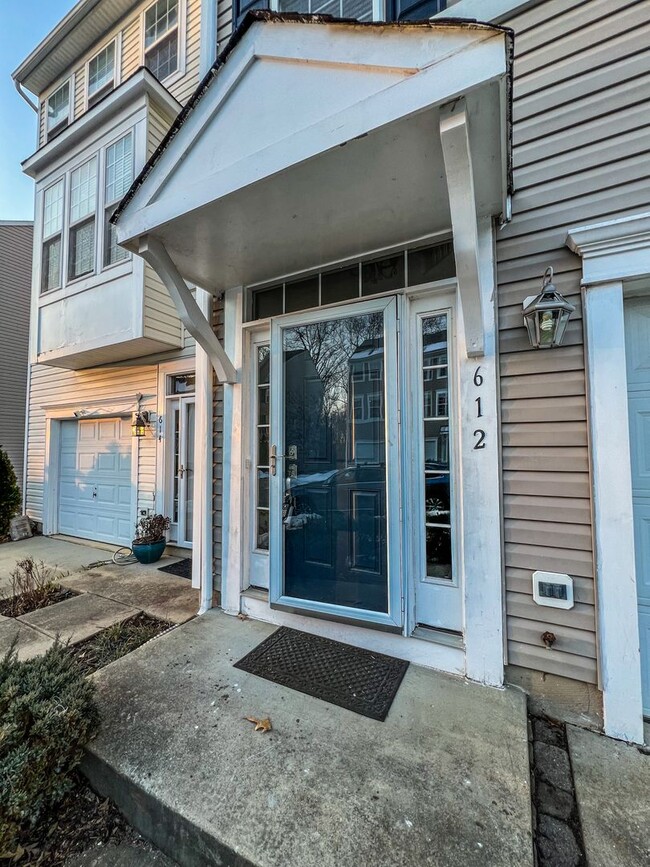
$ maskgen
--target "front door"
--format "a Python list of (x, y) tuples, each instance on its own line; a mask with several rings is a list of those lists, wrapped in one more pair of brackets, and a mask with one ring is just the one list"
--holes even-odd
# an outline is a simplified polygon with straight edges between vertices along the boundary
[(170, 541), (181, 547), (191, 547), (193, 536), (194, 459), (195, 405), (195, 396), (191, 395), (186, 397), (174, 397), (168, 403), (167, 409), (171, 426), (171, 445), (169, 465), (170, 480), (168, 513), (171, 517)]
[(398, 438), (397, 301), (392, 298), (275, 321), (272, 332), (272, 355), (281, 365), (271, 384), (270, 516), (271, 520), (271, 602), (272, 606), (401, 628), (402, 604), (398, 571), (400, 534), (399, 513), (400, 472)]

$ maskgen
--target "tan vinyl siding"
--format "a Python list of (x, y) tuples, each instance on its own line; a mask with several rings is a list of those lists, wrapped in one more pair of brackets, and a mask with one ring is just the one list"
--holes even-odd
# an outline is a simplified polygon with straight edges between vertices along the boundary
[(137, 13), (126, 25), (122, 31), (122, 39), (121, 78), (123, 82), (129, 77), (138, 69), (141, 64), (142, 52), (141, 39), (142, 41), (141, 31), (142, 33), (141, 22), (142, 8), (140, 8)]
[(185, 60), (185, 72), (182, 78), (170, 85), (168, 89), (177, 100), (183, 104), (188, 100), (198, 85), (199, 81), (200, 51), (200, 34), (201, 0), (188, 0), (186, 9)]
[(168, 130), (174, 118), (167, 118), (150, 100), (147, 115), (147, 160), (160, 144)]
[[(44, 468), (46, 441), (46, 422), (44, 406), (62, 404), (69, 408), (69, 417), (73, 418), (74, 409), (92, 406), (94, 402), (108, 399), (127, 405), (135, 400), (137, 393), (143, 393), (142, 408), (155, 412), (157, 401), (157, 366), (95, 368), (81, 371), (70, 371), (42, 365), (33, 365), (31, 377), (28, 448), (27, 491), (27, 512), (34, 520), (43, 521)], [(148, 436), (139, 441), (137, 508), (152, 508), (155, 491), (155, 471), (156, 441), (154, 437)]]
[(145, 265), (144, 280), (144, 337), (166, 342), (174, 346), (182, 345), (181, 324), (174, 305), (166, 288), (156, 273), (149, 265)]
[[(585, 374), (580, 288), (581, 262), (564, 247), (568, 227), (624, 215), (647, 206), (650, 144), (650, 124), (648, 120), (650, 3), (620, 1), (612, 6), (610, 0), (546, 0), (506, 22), (515, 29), (513, 222), (499, 233), (497, 245), (503, 457), (504, 523), (507, 601), (508, 663), (592, 683), (597, 682), (596, 622)], [(547, 352), (531, 351), (522, 323), (521, 302), (538, 291), (545, 266), (555, 267), (557, 288), (576, 306), (563, 347)], [(575, 581), (576, 606), (569, 611), (537, 606), (532, 599), (532, 572), (536, 569), (570, 573)], [(552, 651), (545, 648), (540, 635), (548, 630), (557, 636)]]
[(218, 0), (217, 9), (217, 51), (220, 52), (224, 47), (233, 32), (233, 7), (232, 0)]
[(86, 70), (85, 63), (77, 69), (74, 76), (74, 112), (73, 119), (76, 119), (82, 115), (85, 109)]
[(2, 379), (2, 411), (0, 415), (0, 445), (7, 453), (16, 473), (19, 485), (22, 491), (23, 471), (26, 395), (28, 366), (29, 320), (31, 289), (33, 227), (31, 223), (0, 223), (0, 333), (2, 337), (1, 361)]

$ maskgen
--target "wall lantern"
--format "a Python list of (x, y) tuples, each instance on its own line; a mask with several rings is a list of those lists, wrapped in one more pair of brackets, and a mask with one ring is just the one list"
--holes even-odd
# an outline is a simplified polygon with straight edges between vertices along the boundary
[(531, 345), (536, 349), (551, 348), (561, 345), (571, 313), (575, 311), (575, 306), (568, 302), (552, 283), (553, 275), (553, 268), (548, 266), (544, 275), (540, 295), (527, 297), (523, 303), (523, 315)]
[(140, 403), (143, 395), (139, 394), (137, 396), (137, 410), (133, 413), (131, 426), (132, 436), (139, 438), (144, 437), (148, 428), (150, 427), (150, 413), (145, 410), (141, 410)]

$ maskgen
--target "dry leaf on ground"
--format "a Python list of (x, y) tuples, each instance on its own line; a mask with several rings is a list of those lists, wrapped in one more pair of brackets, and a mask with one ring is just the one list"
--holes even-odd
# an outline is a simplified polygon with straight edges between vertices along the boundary
[(245, 719), (250, 722), (255, 724), (254, 732), (259, 731), (265, 733), (272, 730), (271, 722), (269, 718), (260, 719), (253, 717), (246, 717)]

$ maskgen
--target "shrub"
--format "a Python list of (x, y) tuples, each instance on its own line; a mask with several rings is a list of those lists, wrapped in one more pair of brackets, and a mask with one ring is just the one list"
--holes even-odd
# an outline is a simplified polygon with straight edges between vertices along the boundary
[(39, 608), (45, 607), (58, 599), (61, 589), (56, 579), (58, 575), (57, 571), (51, 567), (45, 565), (43, 561), (38, 562), (29, 556), (17, 562), (14, 570), (10, 573), (12, 590), (11, 598), (0, 603), (0, 611), (5, 615), (16, 617)]
[(81, 760), (84, 745), (96, 731), (99, 719), (94, 699), (94, 684), (84, 678), (82, 672), (65, 647), (57, 642), (45, 655), (25, 662), (18, 661), (13, 647), (0, 661), (0, 858), (5, 857), (16, 849), (20, 832), (35, 827), (60, 803), (72, 786), (72, 773)]
[(21, 505), (21, 496), (13, 466), (6, 452), (0, 447), (0, 538), (7, 536), (9, 532), (11, 519), (19, 513)]
[(159, 514), (142, 517), (136, 525), (136, 533), (134, 541), (139, 544), (148, 544), (160, 541), (164, 538), (167, 530), (169, 530), (171, 522), (169, 518)]

